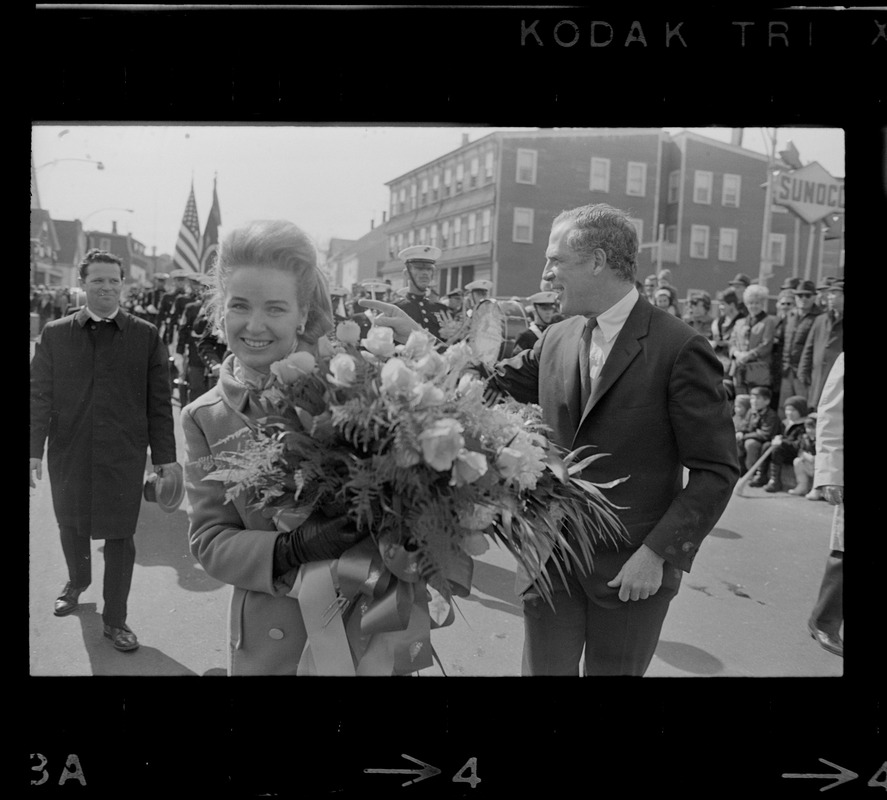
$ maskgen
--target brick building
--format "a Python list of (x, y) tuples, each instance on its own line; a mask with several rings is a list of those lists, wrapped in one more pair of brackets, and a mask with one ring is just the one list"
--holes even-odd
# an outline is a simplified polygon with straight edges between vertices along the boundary
[[(671, 268), (679, 293), (694, 288), (716, 293), (739, 271), (756, 278), (760, 274), (768, 160), (766, 156), (686, 131), (673, 136), (660, 129), (629, 129), (554, 129), (525, 132), (497, 131), (471, 143), (464, 136), (462, 146), (386, 183), (390, 192), (390, 219), (383, 227), (388, 240), (387, 259), (379, 274), (402, 286), (402, 265), (395, 256), (404, 247), (425, 242), (443, 250), (439, 265), (440, 293), (480, 278), (492, 280), (496, 297), (527, 296), (538, 290), (552, 220), (562, 209), (603, 201), (630, 212), (642, 244), (638, 267), (639, 279), (661, 266)], [(823, 247), (822, 226), (815, 224), (811, 257), (807, 257), (810, 227), (781, 207), (773, 206), (766, 282), (774, 291), (786, 277), (811, 271), (815, 281), (839, 270), (837, 248)]]
[(137, 240), (130, 234), (118, 234), (116, 222), (112, 222), (112, 232), (86, 231), (87, 249), (97, 248), (108, 251), (121, 258), (124, 269), (124, 283), (145, 283), (153, 273), (151, 257), (146, 254), (144, 244)]

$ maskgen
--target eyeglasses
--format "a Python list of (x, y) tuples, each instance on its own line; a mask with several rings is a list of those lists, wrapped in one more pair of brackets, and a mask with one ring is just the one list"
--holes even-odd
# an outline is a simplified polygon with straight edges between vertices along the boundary
[(789, 307), (790, 307), (794, 304), (790, 301), (783, 301), (777, 304), (780, 306)]

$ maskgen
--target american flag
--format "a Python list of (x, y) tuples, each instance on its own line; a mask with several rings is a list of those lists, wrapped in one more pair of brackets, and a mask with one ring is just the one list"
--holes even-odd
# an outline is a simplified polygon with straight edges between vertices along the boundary
[(221, 221), (220, 209), (217, 191), (217, 182), (214, 176), (213, 203), (205, 227), (202, 242), (202, 249), (200, 263), (200, 271), (208, 273), (215, 263), (219, 239), (218, 232)]
[(192, 181), (190, 193), (179, 232), (173, 260), (175, 268), (182, 269), (191, 272), (200, 272), (200, 257), (201, 249), (199, 224), (194, 190)]

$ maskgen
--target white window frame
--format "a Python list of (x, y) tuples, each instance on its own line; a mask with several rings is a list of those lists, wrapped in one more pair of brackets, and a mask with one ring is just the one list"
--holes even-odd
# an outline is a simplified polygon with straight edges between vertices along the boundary
[(461, 161), (456, 165), (455, 176), (455, 189), (456, 193), (460, 193), (463, 189), (464, 171), (464, 165)]
[[(611, 168), (611, 160), (608, 158), (592, 157), (590, 163), (590, 173), (589, 190), (594, 191), (609, 192)], [(595, 171), (595, 165), (605, 166), (606, 174), (602, 181), (596, 178)]]
[(461, 246), (461, 238), (462, 232), (461, 217), (456, 216), (453, 221), (453, 246), (456, 247)]
[(629, 222), (631, 222), (635, 227), (637, 234), (639, 245), (644, 243), (643, 235), (644, 225), (642, 218), (629, 218)]
[[(690, 245), (689, 252), (690, 258), (701, 259), (708, 259), (710, 237), (710, 230), (709, 226), (701, 225), (692, 225), (690, 235)], [(701, 232), (704, 236), (704, 252), (700, 255), (695, 253), (696, 235)]]
[(438, 228), (437, 223), (432, 223), (430, 230), (430, 235), (429, 244), (432, 246), (438, 246)]
[[(512, 241), (516, 243), (522, 243), (533, 244), (534, 209), (530, 208), (514, 207), (513, 218)], [(522, 238), (518, 237), (518, 227), (528, 227), (528, 238)], [(526, 215), (527, 221), (519, 224), (519, 215)]]
[(403, 233), (401, 232), (397, 234), (397, 250), (398, 254), (403, 248), (404, 250), (403, 243)]
[(452, 167), (445, 167), (443, 175), (443, 196), (446, 197), (450, 195), (450, 187), (452, 180)]
[(665, 231), (665, 242), (671, 244), (677, 244), (677, 225), (667, 225)]
[(408, 232), (407, 238), (408, 246), (413, 246), (415, 243), (415, 232), (412, 228)]
[(680, 186), (680, 170), (674, 170), (669, 173), (668, 180), (668, 188), (667, 203), (671, 204), (678, 203)]
[[(694, 182), (693, 201), (697, 204), (712, 205), (713, 183), (713, 172), (701, 170), (694, 170)], [(700, 190), (707, 189), (707, 199), (700, 199)], [(707, 177), (707, 188), (704, 184)]]
[[(537, 176), (537, 167), (538, 151), (533, 149), (523, 148), (517, 148), (517, 154), (516, 163), (515, 182), (520, 184), (535, 185)], [(522, 157), (531, 159), (531, 178), (528, 180), (522, 179), (522, 170), (528, 166), (522, 162)]]
[(389, 254), (392, 258), (396, 257), (397, 252), (396, 248), (397, 244), (396, 236), (392, 234), (389, 237)]
[(481, 224), (480, 241), (483, 243), (490, 241), (491, 233), (491, 209), (483, 209), (482, 214)]
[(421, 182), (420, 197), (419, 202), (420, 206), (424, 206), (427, 202), (428, 198), (428, 178), (424, 177)]
[(419, 244), (422, 245), (426, 244), (427, 231), (427, 227), (423, 226), (419, 231)]
[(441, 240), (440, 249), (443, 250), (449, 248), (449, 220), (444, 220), (441, 225)]
[[(718, 261), (736, 262), (738, 250), (738, 229), (734, 228), (719, 228)], [(732, 235), (732, 255), (725, 255), (724, 250), (724, 241), (725, 235), (729, 236)]]
[(397, 189), (392, 189), (391, 194), (391, 201), (390, 212), (392, 216), (396, 215), (397, 211)]
[[(721, 202), (722, 206), (740, 208), (741, 182), (742, 175), (737, 174), (725, 173), (723, 177), (722, 192), (722, 197)], [(735, 202), (728, 202), (728, 185), (731, 181), (727, 179), (735, 179)]]
[(440, 177), (441, 177), (439, 172), (435, 172), (432, 178), (432, 201), (437, 201), (439, 197), (440, 183)]
[(494, 176), (494, 155), (493, 151), (488, 151), (485, 156), (485, 178), (491, 181)]
[(479, 167), (479, 158), (475, 156), (470, 159), (469, 175), (470, 177), (469, 184), (469, 188), (474, 188), (478, 185)]
[(467, 220), (467, 245), (473, 245), (476, 241), (476, 225), (477, 221), (475, 213), (469, 213)]
[[(627, 166), (626, 181), (626, 195), (633, 196), (646, 197), (647, 164), (644, 162), (637, 162), (629, 161)], [(640, 168), (641, 174), (639, 191), (632, 191), (632, 168)]]
[[(768, 255), (773, 266), (784, 266), (786, 257), (787, 235), (782, 233), (770, 233), (770, 246)], [(778, 245), (780, 258), (778, 259), (773, 258), (774, 245)]]

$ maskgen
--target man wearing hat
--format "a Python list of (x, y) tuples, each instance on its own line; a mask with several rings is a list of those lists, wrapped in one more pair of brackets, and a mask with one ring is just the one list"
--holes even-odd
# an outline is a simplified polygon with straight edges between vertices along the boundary
[(546, 292), (542, 291), (527, 298), (533, 307), (534, 320), (530, 322), (528, 330), (521, 333), (515, 341), (514, 354), (533, 347), (544, 331), (552, 322), (557, 310), (557, 294), (553, 292)]
[(457, 320), (461, 315), (463, 304), (463, 289), (456, 287), (446, 294), (446, 302), (452, 312)]
[(348, 292), (344, 287), (338, 286), (330, 288), (330, 295), (332, 303), (334, 320), (336, 324), (349, 319), (349, 315), (346, 303)]
[(816, 318), (822, 314), (822, 310), (816, 302), (816, 286), (812, 280), (799, 281), (793, 292), (795, 307), (787, 318), (784, 336), (781, 369), (780, 398), (800, 395), (806, 398), (809, 393), (809, 384), (803, 382), (799, 376), (799, 370), (801, 359), (808, 336)]
[(186, 293), (190, 294), (190, 289), (187, 278), (189, 273), (182, 269), (176, 269), (169, 274), (173, 281), (173, 286), (162, 296), (158, 310), (156, 325), (160, 329), (163, 340), (169, 347), (173, 342), (173, 338), (177, 324), (177, 319), (174, 315), (177, 299)]
[(204, 309), (207, 290), (211, 280), (208, 276), (202, 273), (194, 273), (188, 276), (190, 281), (194, 284), (194, 293), (185, 306), (180, 318), (176, 350), (179, 373), (185, 378), (179, 382), (180, 403), (182, 407), (195, 400), (208, 390), (206, 365), (198, 348), (198, 341), (205, 327), (197, 325), (198, 318), (205, 317)]
[(809, 384), (808, 402), (811, 407), (817, 407), (824, 383), (837, 357), (843, 349), (844, 278), (840, 278), (816, 288), (826, 292), (827, 304), (826, 313), (820, 314), (813, 323), (805, 343), (799, 366), (799, 378)]
[[(360, 284), (366, 298), (385, 302), (389, 302), (391, 286), (383, 280), (379, 279), (364, 279)], [(359, 325), (361, 339), (365, 338), (372, 326), (373, 320), (376, 314), (368, 309), (352, 315), (351, 319)]]
[(752, 284), (751, 278), (747, 275), (743, 273), (737, 273), (736, 276), (727, 284), (731, 287), (741, 296), (745, 289)]
[(46, 325), (31, 364), (30, 393), (30, 488), (42, 477), (42, 457), (48, 439), (47, 462), (54, 510), (59, 528), (69, 579), (55, 603), (54, 614), (61, 617), (77, 610), (79, 597), (92, 582), (91, 539), (104, 540), (103, 633), (117, 650), (130, 651), (140, 646), (135, 634), (126, 624), (128, 598), (135, 559), (134, 537), (141, 505), (145, 464), (148, 448), (159, 480), (183, 488), (182, 467), (176, 463), (176, 448), (167, 367), (168, 354), (155, 326), (123, 311), (118, 304), (124, 269), (120, 258), (106, 251), (91, 249), (79, 264), (80, 279), (86, 293), (86, 306), (79, 312)]
[(143, 299), (143, 305), (145, 310), (143, 318), (147, 321), (159, 326), (158, 318), (160, 305), (163, 297), (167, 291), (167, 283), (169, 279), (169, 275), (164, 272), (158, 272), (153, 275), (153, 287), (147, 288)]
[(397, 256), (404, 263), (404, 276), (408, 281), (406, 297), (394, 303), (422, 327), (436, 337), (441, 338), (441, 326), (453, 319), (453, 314), (448, 306), (430, 299), (428, 292), (434, 280), (437, 262), (442, 252), (439, 248), (429, 245), (417, 245), (403, 249)]

